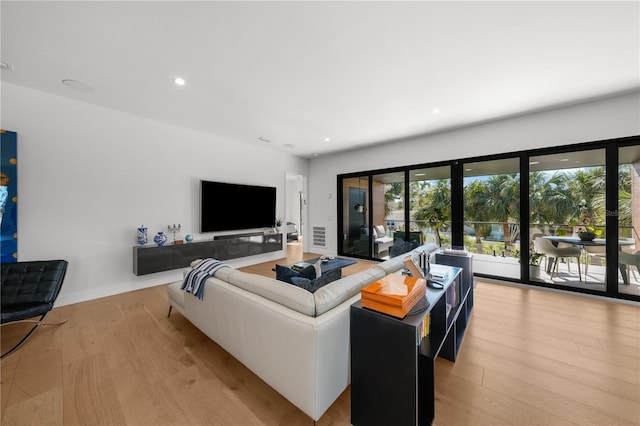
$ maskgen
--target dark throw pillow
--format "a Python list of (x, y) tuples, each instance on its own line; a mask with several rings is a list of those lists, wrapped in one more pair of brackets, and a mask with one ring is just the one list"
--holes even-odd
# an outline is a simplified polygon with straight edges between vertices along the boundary
[(313, 286), (312, 284), (312, 280), (302, 277), (295, 277), (291, 278), (291, 283), (296, 286), (304, 289), (308, 291), (312, 292), (311, 290)]
[(292, 278), (297, 277), (305, 278), (311, 280), (315, 279), (316, 275), (316, 268), (312, 265), (308, 266), (298, 272), (288, 267), (279, 265), (276, 264), (276, 279), (282, 281), (292, 284)]
[(292, 283), (291, 278), (299, 276), (298, 275), (298, 273), (289, 267), (283, 266), (276, 264), (276, 279), (282, 281), (289, 283)]
[(307, 278), (310, 280), (312, 280), (316, 278), (316, 269), (314, 265), (310, 265), (299, 271), (298, 276), (303, 278)]
[(325, 273), (320, 276), (313, 281), (314, 288), (312, 292), (313, 292), (325, 285), (341, 278), (341, 269), (335, 269)]
[(311, 280), (309, 278), (301, 277), (295, 277), (291, 278), (291, 283), (312, 293), (327, 284), (331, 282), (341, 278), (341, 269), (336, 269), (329, 272), (323, 274), (319, 277)]

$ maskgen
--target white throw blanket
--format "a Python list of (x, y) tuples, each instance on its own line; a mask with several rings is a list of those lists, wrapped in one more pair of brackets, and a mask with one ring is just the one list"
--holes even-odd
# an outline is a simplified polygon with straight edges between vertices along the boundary
[(232, 267), (217, 259), (209, 258), (201, 261), (188, 272), (183, 281), (181, 289), (192, 294), (202, 300), (206, 280), (214, 274), (219, 269), (223, 267)]

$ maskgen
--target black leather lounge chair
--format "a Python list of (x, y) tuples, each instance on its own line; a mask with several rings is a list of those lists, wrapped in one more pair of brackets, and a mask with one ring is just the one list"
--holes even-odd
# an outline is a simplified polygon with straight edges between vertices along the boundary
[(19, 322), (31, 322), (35, 324), (25, 336), (13, 347), (1, 355), (0, 360), (18, 349), (35, 331), (42, 324), (45, 317), (52, 308), (61, 288), (66, 272), (68, 262), (64, 260), (51, 260), (49, 261), (39, 261), (8, 263), (1, 264), (1, 325)]

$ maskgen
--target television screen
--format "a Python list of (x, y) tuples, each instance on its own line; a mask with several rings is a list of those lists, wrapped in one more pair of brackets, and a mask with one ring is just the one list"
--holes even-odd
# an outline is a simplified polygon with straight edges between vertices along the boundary
[(201, 191), (200, 232), (209, 232), (235, 230), (242, 230), (269, 227), (273, 227), (276, 220), (276, 187), (268, 187), (207, 181), (201, 180)]

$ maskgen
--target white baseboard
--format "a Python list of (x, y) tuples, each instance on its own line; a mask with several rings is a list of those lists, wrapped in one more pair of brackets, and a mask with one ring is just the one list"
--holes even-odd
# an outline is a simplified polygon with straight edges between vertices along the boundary
[[(68, 293), (62, 292), (58, 297), (54, 306), (55, 307), (63, 306), (87, 301), (151, 287), (170, 283), (179, 280), (183, 279), (183, 268), (174, 271), (170, 271), (135, 277), (134, 276), (133, 281), (119, 284), (110, 285), (83, 291)], [(286, 256), (285, 251), (280, 251), (235, 259), (225, 260), (225, 262), (234, 267), (239, 268), (269, 261), (280, 259)]]

